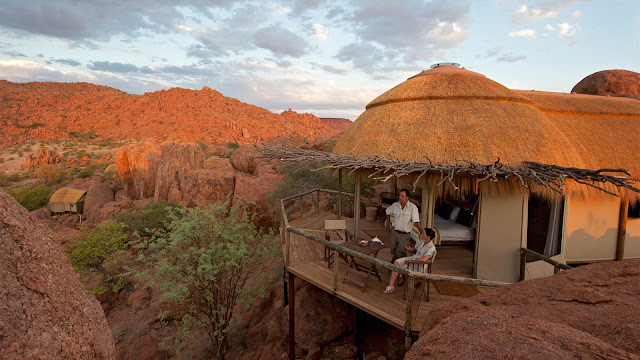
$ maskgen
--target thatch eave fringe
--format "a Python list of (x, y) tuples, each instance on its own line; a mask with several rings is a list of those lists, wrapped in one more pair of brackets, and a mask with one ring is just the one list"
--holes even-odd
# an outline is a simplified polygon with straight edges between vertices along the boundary
[(501, 163), (499, 158), (493, 164), (483, 164), (465, 159), (456, 159), (457, 164), (443, 163), (434, 163), (429, 160), (422, 162), (390, 159), (376, 155), (368, 156), (358, 156), (314, 150), (300, 149), (289, 149), (268, 147), (260, 150), (262, 154), (261, 158), (278, 161), (283, 163), (302, 162), (322, 163), (327, 164), (319, 169), (346, 169), (351, 173), (357, 170), (369, 170), (369, 177), (377, 180), (386, 181), (393, 177), (401, 177), (411, 175), (416, 175), (413, 186), (416, 187), (420, 178), (430, 173), (440, 173), (440, 181), (437, 186), (447, 182), (457, 190), (453, 177), (462, 175), (476, 177), (478, 182), (488, 181), (497, 183), (499, 179), (508, 179), (515, 176), (522, 187), (529, 188), (531, 183), (564, 196), (563, 190), (568, 179), (587, 187), (595, 189), (601, 192), (615, 196), (619, 196), (618, 191), (626, 194), (633, 193), (640, 196), (640, 188), (636, 185), (639, 181), (630, 177), (630, 173), (625, 169), (620, 168), (610, 169), (609, 168), (594, 170), (545, 164), (531, 161), (524, 161), (522, 166), (512, 166)]

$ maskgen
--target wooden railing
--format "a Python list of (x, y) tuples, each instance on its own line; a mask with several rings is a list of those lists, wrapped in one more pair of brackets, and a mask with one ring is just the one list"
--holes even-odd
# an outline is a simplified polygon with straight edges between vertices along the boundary
[[(406, 269), (398, 267), (390, 263), (345, 247), (321, 238), (297, 228), (292, 227), (289, 223), (286, 211), (285, 203), (293, 200), (300, 199), (304, 196), (318, 192), (338, 193), (337, 191), (325, 189), (313, 189), (300, 194), (281, 199), (280, 203), (282, 214), (282, 230), (283, 241), (285, 245), (285, 266), (289, 267), (290, 261), (291, 243), (290, 238), (292, 233), (296, 234), (334, 250), (334, 256), (338, 257), (338, 253), (344, 253), (374, 265), (377, 267), (397, 272), (405, 276), (408, 284), (406, 300), (406, 310), (405, 331), (408, 337), (411, 335), (412, 327), (412, 304), (415, 293), (415, 285), (416, 281), (439, 281), (459, 283), (487, 287), (498, 287), (510, 284), (509, 283), (467, 278), (410, 271)], [(338, 294), (338, 266), (339, 262), (337, 258), (333, 263), (333, 292)], [(349, 194), (343, 193), (344, 195), (353, 196), (353, 194)], [(359, 205), (355, 204), (354, 207)]]
[(520, 273), (519, 280), (522, 281), (525, 279), (526, 267), (526, 263), (528, 257), (544, 261), (554, 266), (554, 274), (559, 272), (561, 270), (568, 270), (573, 268), (568, 265), (558, 262), (550, 258), (538, 253), (531, 250), (524, 248), (520, 248)]

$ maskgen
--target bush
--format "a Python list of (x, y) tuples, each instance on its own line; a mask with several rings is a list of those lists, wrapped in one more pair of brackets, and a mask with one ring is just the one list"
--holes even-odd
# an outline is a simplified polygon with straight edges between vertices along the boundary
[(240, 147), (240, 145), (236, 142), (229, 142), (227, 145), (228, 148), (232, 149), (236, 149)]
[(9, 175), (4, 172), (0, 172), (0, 186), (4, 187), (8, 186), (17, 181), (21, 179), (20, 173), (14, 173), (10, 175)]
[(165, 201), (160, 201), (162, 202), (152, 203), (144, 207), (134, 209), (130, 212), (115, 215), (115, 221), (123, 224), (124, 226), (123, 230), (127, 233), (148, 237), (158, 230), (166, 231), (169, 220), (169, 214), (174, 210), (181, 207), (177, 204)]
[(67, 250), (67, 255), (75, 271), (82, 275), (87, 275), (90, 270), (98, 271), (103, 277), (103, 281), (99, 286), (89, 289), (94, 293), (101, 293), (107, 290), (117, 292), (123, 287), (124, 283), (123, 279), (118, 279), (106, 269), (103, 266), (104, 261), (108, 259), (118, 250), (125, 248), (125, 241), (129, 238), (123, 231), (125, 225), (111, 221), (107, 223), (99, 225), (95, 229), (91, 229), (84, 227), (80, 229), (81, 235), (73, 241)]
[(225, 204), (214, 205), (208, 208), (174, 209), (169, 215), (168, 231), (159, 233), (148, 241), (142, 242), (137, 247), (149, 249), (147, 256), (142, 255), (138, 258), (145, 262), (150, 270), (138, 276), (150, 276), (151, 282), (163, 292), (163, 301), (177, 305), (159, 314), (160, 319), (175, 319), (182, 325), (183, 339), (175, 339), (177, 343), (189, 339), (190, 334), (205, 330), (209, 337), (213, 356), (222, 359), (227, 349), (227, 335), (233, 320), (234, 309), (237, 304), (249, 305), (255, 299), (266, 294), (265, 288), (259, 285), (269, 283), (259, 275), (268, 276), (268, 272), (263, 271), (263, 265), (269, 261), (277, 248), (272, 233), (259, 233), (253, 224), (245, 206), (240, 204), (229, 209), (229, 199)]
[(28, 210), (31, 211), (41, 208), (47, 204), (53, 192), (52, 188), (46, 184), (42, 184), (34, 187), (29, 186), (15, 189), (7, 189), (7, 192), (19, 202), (24, 207)]
[(39, 181), (44, 183), (48, 185), (56, 185), (62, 183), (66, 179), (67, 175), (65, 171), (61, 169), (57, 166), (52, 164), (44, 164), (37, 167), (34, 171), (35, 176)]

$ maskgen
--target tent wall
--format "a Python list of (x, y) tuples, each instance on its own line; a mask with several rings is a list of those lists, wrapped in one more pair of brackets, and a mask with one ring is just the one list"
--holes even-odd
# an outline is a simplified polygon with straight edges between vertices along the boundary
[(55, 213), (62, 213), (66, 211), (65, 208), (65, 204), (59, 203), (51, 203), (51, 211)]
[(568, 203), (565, 251), (566, 262), (583, 262), (605, 260), (614, 260), (616, 253), (620, 199), (612, 196), (605, 198), (595, 198), (586, 200), (578, 197), (570, 197)]
[(523, 243), (523, 219), (525, 215), (527, 204), (522, 194), (511, 194), (502, 196), (489, 194), (481, 194), (478, 230), (476, 276), (479, 279), (509, 282), (513, 283), (518, 281), (519, 275), (519, 267), (520, 249)]
[(640, 219), (632, 218), (627, 219), (627, 227), (625, 243), (624, 257), (625, 259), (636, 258), (640, 258)]

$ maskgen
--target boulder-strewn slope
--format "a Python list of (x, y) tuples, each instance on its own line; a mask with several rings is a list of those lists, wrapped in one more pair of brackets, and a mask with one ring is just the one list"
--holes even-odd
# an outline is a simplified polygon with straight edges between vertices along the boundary
[(640, 359), (640, 259), (594, 264), (563, 272), (554, 276), (523, 282), (482, 293), (468, 300), (436, 307), (427, 319), (419, 340), (406, 355), (405, 359), (486, 359), (503, 358), (532, 359), (548, 358), (559, 359), (575, 358), (592, 359)]
[(95, 298), (79, 281), (52, 230), (43, 225), (37, 225), (32, 215), (0, 188), (0, 359), (38, 359), (42, 358), (59, 359), (114, 359), (114, 348), (111, 333), (103, 312)]
[(583, 79), (573, 87), (572, 92), (584, 94), (597, 95), (623, 95), (640, 97), (640, 73), (624, 70), (605, 70), (591, 74)]
[(103, 138), (121, 139), (128, 138), (173, 138), (184, 141), (226, 142), (237, 141), (248, 143), (256, 143), (280, 136), (292, 135), (313, 140), (320, 135), (331, 135), (335, 132), (314, 115), (286, 111), (281, 114), (275, 114), (263, 108), (243, 103), (206, 87), (201, 90), (175, 88), (138, 95), (131, 95), (112, 88), (85, 83), (75, 83), (35, 82), (18, 84), (0, 79), (0, 146), (23, 142), (27, 139), (67, 139), (90, 132)]
[(349, 128), (353, 123), (351, 120), (343, 118), (320, 118), (321, 120), (331, 128), (337, 131), (342, 132)]

